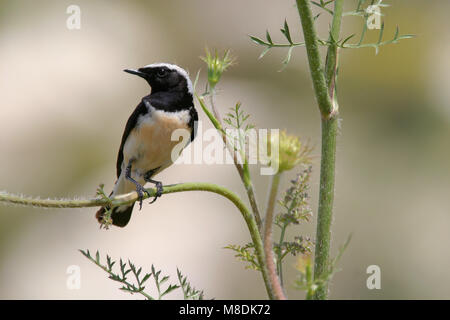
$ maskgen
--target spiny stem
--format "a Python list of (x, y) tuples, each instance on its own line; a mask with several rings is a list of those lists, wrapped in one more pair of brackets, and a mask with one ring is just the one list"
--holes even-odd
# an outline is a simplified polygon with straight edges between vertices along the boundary
[(280, 181), (281, 177), (281, 173), (276, 173), (272, 178), (267, 208), (265, 219), (264, 234), (264, 247), (266, 262), (273, 291), (277, 300), (285, 300), (287, 299), (285, 295), (279, 279), (278, 277), (274, 260), (273, 248), (272, 239), (272, 233), (273, 219), (274, 209)]
[[(263, 245), (257, 224), (252, 214), (240, 198), (233, 192), (219, 185), (208, 183), (194, 182), (196, 183), (183, 183), (171, 185), (167, 185), (163, 187), (163, 194), (166, 194), (189, 191), (204, 191), (218, 194), (230, 200), (238, 209), (241, 213), (248, 227), (252, 240), (254, 244), (258, 260), (269, 298), (273, 299), (267, 268), (265, 264), (265, 259)], [(4, 192), (0, 192), (0, 204), (12, 204), (33, 207), (60, 208), (73, 208), (94, 207), (110, 205), (114, 207), (134, 203), (138, 198), (137, 192), (132, 192), (124, 195), (120, 195), (110, 199), (101, 198), (81, 199), (39, 199), (11, 194)], [(144, 198), (153, 197), (156, 193), (156, 188), (148, 188), (149, 195), (144, 194)]]

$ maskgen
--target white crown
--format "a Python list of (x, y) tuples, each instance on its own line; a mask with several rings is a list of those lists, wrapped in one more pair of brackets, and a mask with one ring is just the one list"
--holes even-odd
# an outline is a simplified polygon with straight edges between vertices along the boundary
[(185, 78), (187, 82), (188, 91), (192, 96), (193, 94), (193, 86), (191, 80), (190, 80), (188, 72), (182, 68), (177, 65), (173, 64), (165, 63), (155, 63), (147, 65), (143, 68), (165, 67), (171, 70), (175, 70)]

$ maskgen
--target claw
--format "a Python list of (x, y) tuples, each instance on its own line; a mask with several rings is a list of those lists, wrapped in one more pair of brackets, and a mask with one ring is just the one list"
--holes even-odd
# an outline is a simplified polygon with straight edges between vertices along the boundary
[(136, 185), (136, 191), (138, 195), (139, 207), (140, 211), (142, 208), (144, 193), (149, 197), (151, 196), (150, 192), (143, 187), (142, 185), (138, 185), (137, 187)]
[[(139, 206), (139, 210), (141, 210), (143, 201), (144, 193), (149, 197), (151, 197), (151, 195), (149, 191), (145, 189), (142, 185), (132, 178), (131, 175), (132, 160), (130, 160), (127, 167), (126, 168), (125, 174), (125, 178), (134, 183), (136, 187), (136, 191), (138, 195)], [(153, 183), (157, 183), (157, 187), (158, 191), (155, 198), (155, 201), (158, 196), (158, 193), (160, 197), (162, 190), (162, 186), (160, 182), (156, 182)], [(144, 176), (144, 180), (148, 182), (147, 177), (149, 181), (154, 182), (148, 178), (148, 173)], [(161, 185), (159, 186), (158, 187), (158, 183)]]
[(157, 189), (154, 199), (148, 204), (151, 204), (155, 202), (159, 197), (161, 197), (163, 191), (163, 187), (161, 182), (156, 182), (156, 189)]
[(151, 204), (155, 202), (159, 197), (161, 197), (163, 191), (163, 187), (162, 182), (151, 179), (152, 175), (160, 168), (156, 168), (156, 169), (148, 171), (145, 175), (144, 178), (145, 181), (148, 182), (155, 184), (156, 190), (156, 192), (154, 198), (149, 204)]
[(139, 206), (139, 210), (143, 209), (142, 208), (143, 199), (143, 195), (142, 188), (141, 188), (137, 186), (136, 189), (136, 191), (138, 195)]

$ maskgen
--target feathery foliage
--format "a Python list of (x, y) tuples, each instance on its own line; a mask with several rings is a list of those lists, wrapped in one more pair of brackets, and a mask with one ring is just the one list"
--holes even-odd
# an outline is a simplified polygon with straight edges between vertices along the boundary
[[(112, 260), (110, 256), (106, 254), (106, 264), (101, 262), (100, 254), (99, 251), (96, 252), (95, 257), (91, 255), (90, 251), (79, 250), (86, 258), (108, 273), (108, 278), (121, 284), (120, 290), (133, 294), (139, 294), (150, 300), (160, 300), (167, 295), (177, 289), (181, 289), (185, 300), (202, 300), (204, 296), (203, 291), (200, 291), (191, 286), (186, 277), (182, 275), (179, 269), (177, 269), (178, 280), (178, 284), (168, 284), (169, 276), (161, 274), (161, 270), (157, 270), (152, 264), (150, 273), (142, 273), (142, 267), (137, 268), (129, 259), (126, 263), (120, 258), (118, 272), (113, 269), (117, 261)], [(158, 296), (152, 296), (145, 290), (148, 285), (148, 281), (153, 278), (154, 286)]]

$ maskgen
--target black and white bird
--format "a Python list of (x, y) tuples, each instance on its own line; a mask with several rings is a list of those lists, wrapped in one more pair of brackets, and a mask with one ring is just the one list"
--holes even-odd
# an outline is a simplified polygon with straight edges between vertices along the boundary
[[(142, 77), (151, 86), (151, 93), (143, 98), (129, 118), (126, 124), (117, 158), (117, 180), (110, 196), (128, 193), (135, 190), (138, 194), (140, 207), (142, 207), (142, 200), (144, 193), (148, 193), (143, 187), (148, 181), (156, 185), (157, 192), (152, 202), (162, 195), (162, 183), (153, 179), (155, 175), (171, 165), (174, 161), (172, 149), (181, 142), (171, 140), (173, 130), (182, 129), (187, 130), (191, 137), (180, 147), (184, 147), (195, 138), (195, 127), (199, 117), (193, 105), (193, 88), (187, 72), (177, 65), (165, 63), (154, 63), (135, 70), (127, 69), (123, 71)], [(113, 225), (122, 227), (126, 226), (130, 219), (134, 204), (113, 207), (111, 216)], [(104, 214), (108, 208), (102, 208), (95, 214), (98, 221), (102, 224)]]

